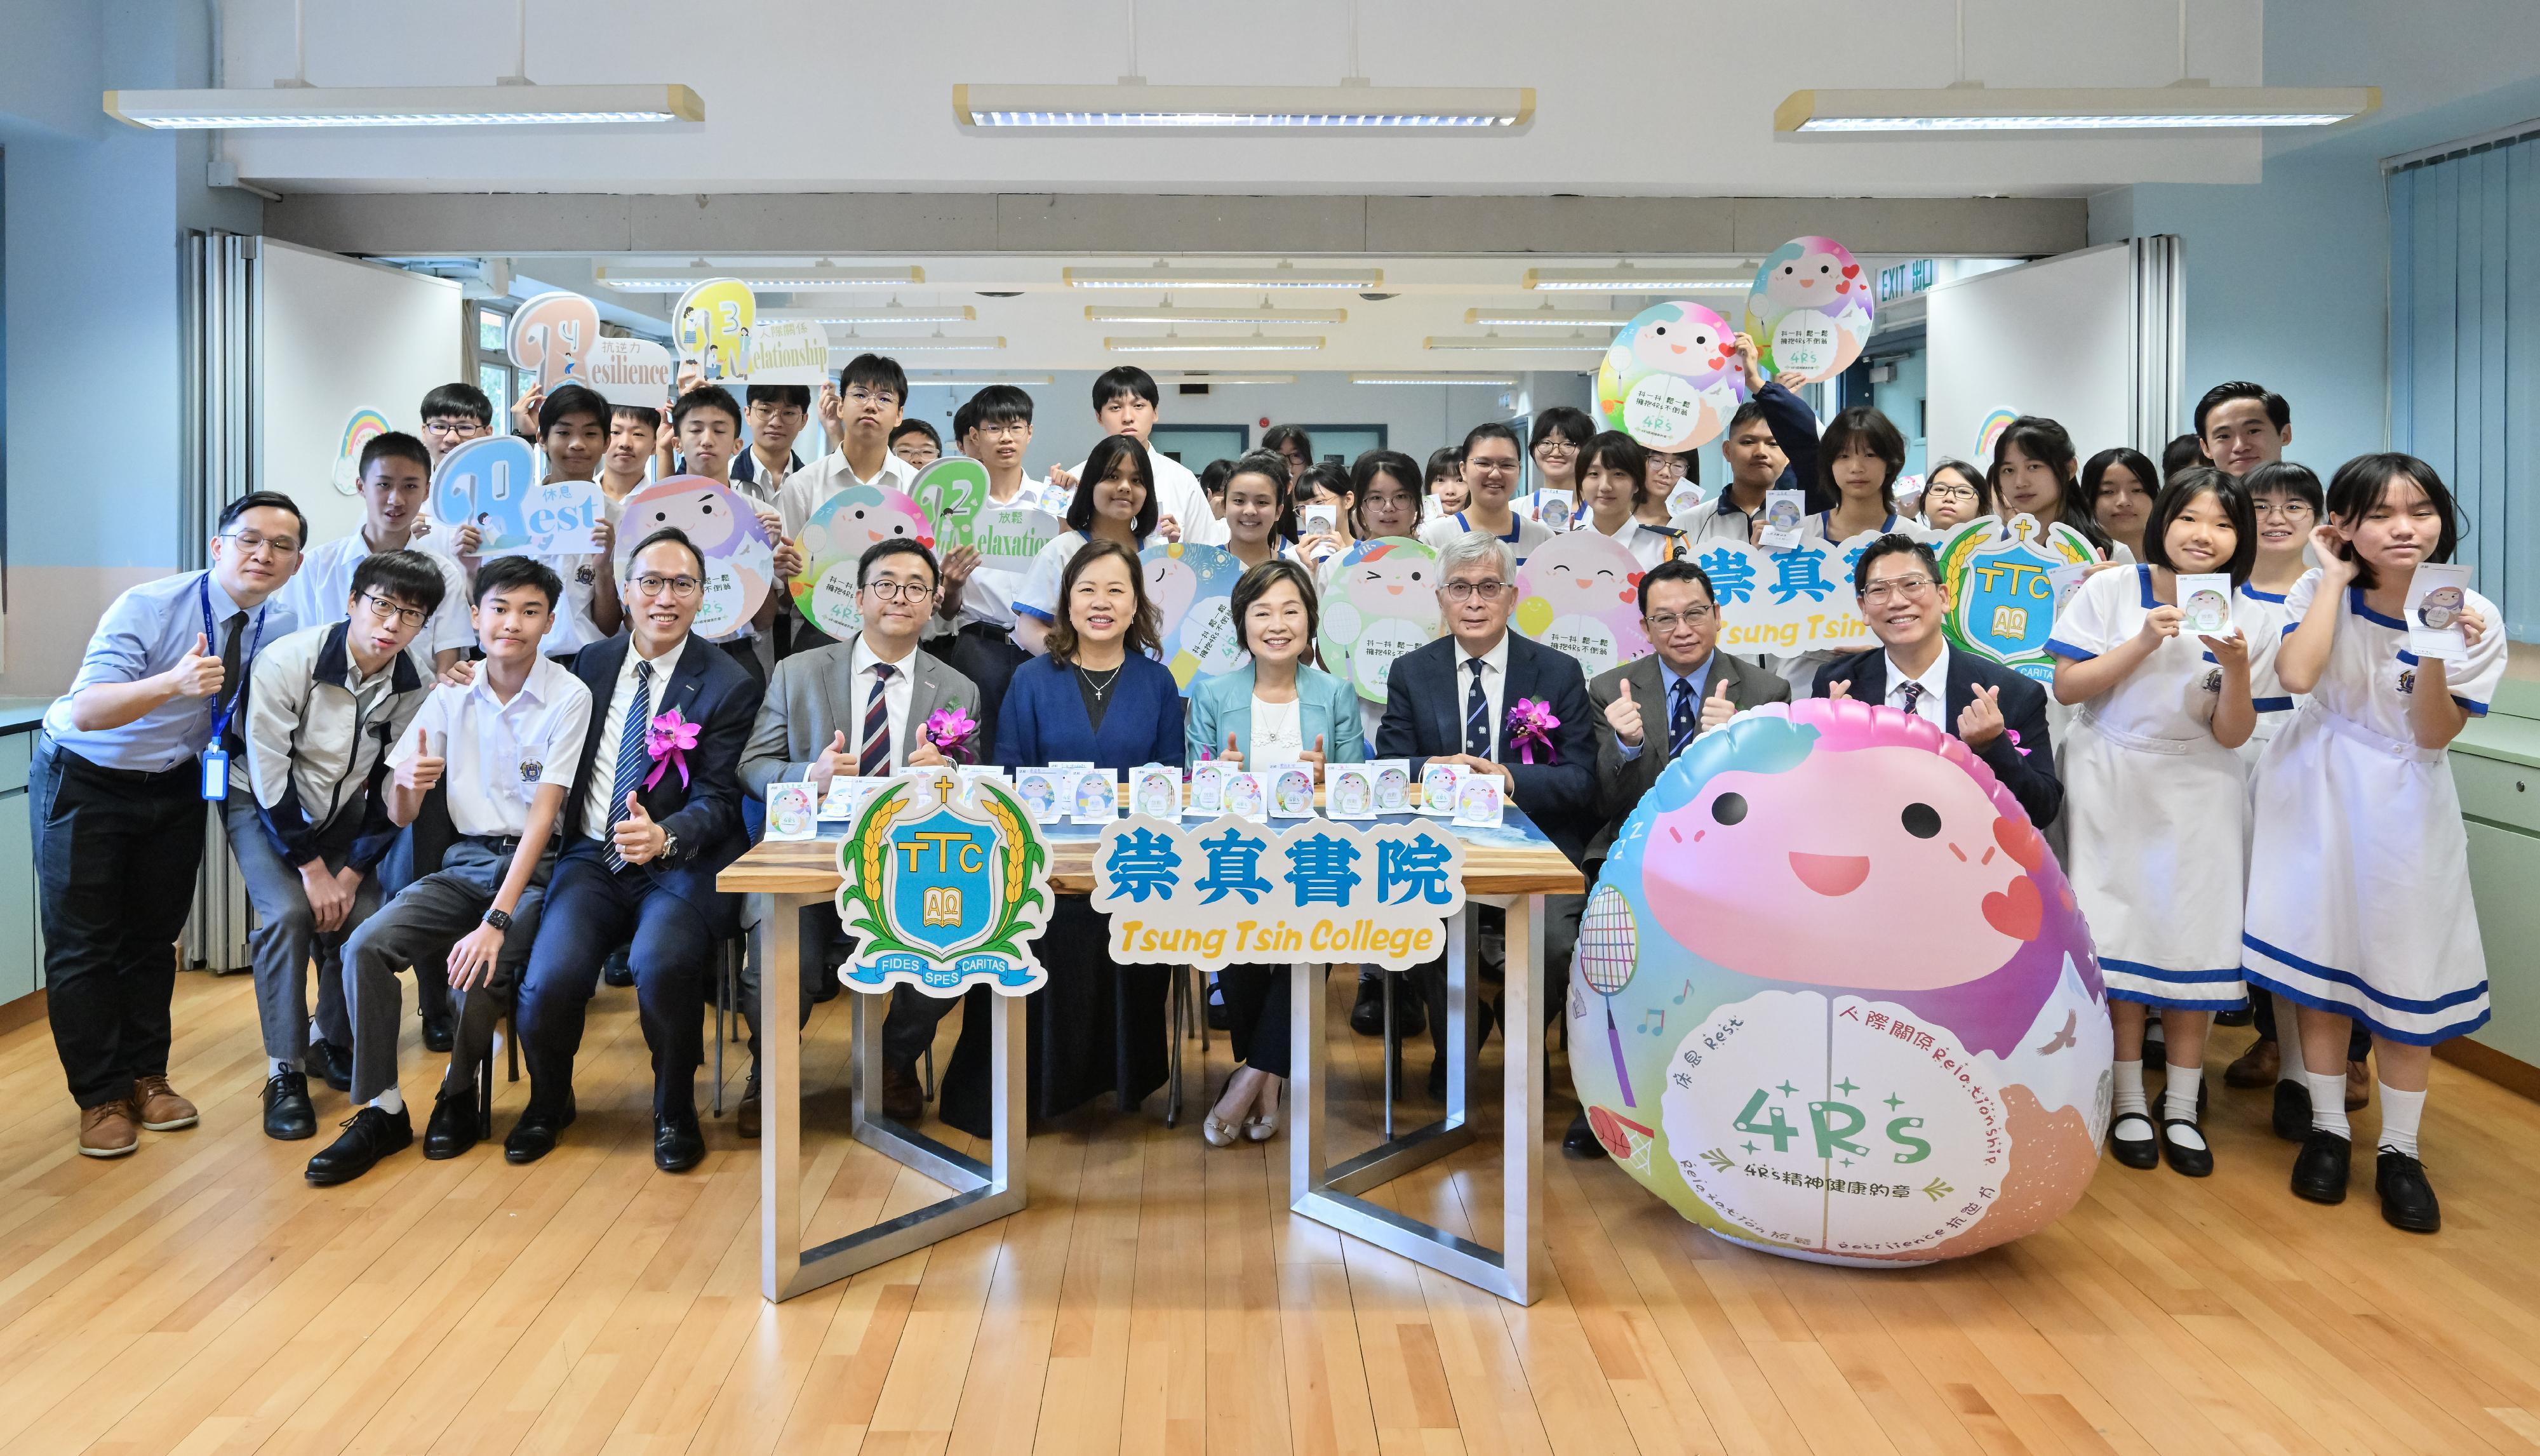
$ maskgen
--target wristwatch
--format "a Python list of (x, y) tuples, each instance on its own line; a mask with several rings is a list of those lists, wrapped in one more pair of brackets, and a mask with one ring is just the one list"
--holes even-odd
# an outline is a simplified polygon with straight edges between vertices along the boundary
[(679, 847), (675, 834), (666, 825), (662, 825), (663, 845), (658, 859), (665, 862), (674, 860), (677, 856)]
[(499, 932), (507, 934), (513, 925), (513, 918), (511, 914), (498, 908), (489, 908), (482, 917), (483, 923), (494, 928)]

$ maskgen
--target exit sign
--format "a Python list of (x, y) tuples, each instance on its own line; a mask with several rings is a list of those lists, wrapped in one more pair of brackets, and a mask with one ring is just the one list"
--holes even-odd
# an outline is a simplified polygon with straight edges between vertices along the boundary
[(1877, 301), (1884, 303), (1918, 294), (1931, 288), (1937, 283), (1937, 268), (1934, 259), (1924, 258), (1884, 268), (1879, 271), (1877, 279)]

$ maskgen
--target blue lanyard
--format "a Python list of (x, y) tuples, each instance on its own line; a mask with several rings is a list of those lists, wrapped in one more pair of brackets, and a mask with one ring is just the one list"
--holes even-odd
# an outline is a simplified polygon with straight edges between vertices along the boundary
[[(259, 607), (253, 618), (251, 635), (240, 663), (238, 684), (224, 684), (229, 688), (227, 705), (221, 707), (219, 696), (215, 695), (210, 733), (213, 743), (222, 739), (243, 696), (252, 659), (259, 646), (268, 607)], [(209, 603), (209, 571), (198, 582), (198, 603), (202, 618), (206, 648), (218, 652), (224, 644), (219, 642)]]

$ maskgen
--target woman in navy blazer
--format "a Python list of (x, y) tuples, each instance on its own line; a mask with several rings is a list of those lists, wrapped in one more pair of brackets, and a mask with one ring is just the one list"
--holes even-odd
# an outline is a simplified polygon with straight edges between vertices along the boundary
[[(1181, 766), (1183, 705), (1172, 673), (1152, 658), (1160, 644), (1158, 612), (1147, 596), (1137, 556), (1120, 542), (1096, 538), (1080, 549), (1063, 571), (1045, 655), (1018, 667), (1000, 707), (995, 761), (1007, 767), (1044, 766), (1054, 761), (1089, 761), (1119, 772), (1152, 762)], [(1110, 1089), (1125, 1110), (1164, 1083), (1166, 1060), (1164, 1018), (1167, 967), (1116, 965), (1108, 955), (1109, 924), (1082, 895), (1060, 895), (1034, 948), (1050, 982), (1026, 999), (1027, 1112), (1033, 1118), (1062, 1115)], [(981, 1138), (991, 1135), (987, 1018), (965, 1015), (962, 1033), (946, 1070), (940, 1113), (947, 1124)]]
[[(1251, 665), (1199, 683), (1193, 690), (1185, 746), (1191, 762), (1211, 757), (1260, 765), (1274, 760), (1360, 763), (1366, 757), (1356, 693), (1347, 681), (1301, 661), (1318, 634), (1316, 591), (1309, 571), (1292, 560), (1270, 560), (1248, 570), (1234, 588), (1230, 605), (1239, 645), (1251, 656)], [(1219, 974), (1234, 1054), (1239, 1065), (1201, 1127), (1204, 1138), (1214, 1145), (1229, 1146), (1239, 1138), (1266, 1142), (1278, 1129), (1280, 1096), (1290, 1070), (1290, 970), (1286, 964), (1226, 966)]]

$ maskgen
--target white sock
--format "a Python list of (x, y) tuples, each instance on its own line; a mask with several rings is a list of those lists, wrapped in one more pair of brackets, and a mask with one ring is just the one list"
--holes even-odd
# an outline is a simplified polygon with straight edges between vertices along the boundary
[(2344, 1107), (2345, 1075), (2341, 1068), (2326, 1074), (2305, 1073), (2305, 1080), (2309, 1087), (2311, 1099), (2311, 1126), (2313, 1131), (2333, 1133), (2342, 1138), (2351, 1139), (2352, 1129)]
[(2378, 1147), (2402, 1153), (2412, 1157), (2418, 1156), (2420, 1128), (2427, 1093), (2423, 1090), (2405, 1091), (2393, 1088), (2385, 1082), (2377, 1082), (2382, 1108)]
[[(2165, 1064), (2166, 1081), (2163, 1102), (2164, 1120), (2182, 1120), (2193, 1124), (2197, 1118), (2198, 1091), (2203, 1074), (2203, 1066), (2187, 1067)], [(2201, 1150), (2207, 1146), (2200, 1132), (2193, 1128), (2168, 1129), (2167, 1136), (2183, 1146)]]
[(327, 1040), (322, 1033), (317, 1020), (313, 1016), (309, 1023), (309, 1035), (312, 1042), (323, 1041)]
[(368, 1104), (393, 1115), (406, 1110), (399, 1087), (391, 1086)]
[(2142, 1060), (2118, 1061), (2113, 1064), (2114, 1087), (2112, 1106), (2112, 1121), (2131, 1115), (2149, 1119), (2149, 1103), (2144, 1087)]
[(299, 1072), (302, 1064), (296, 1059), (270, 1058), (269, 1076)]

